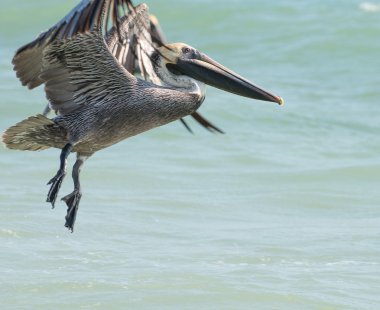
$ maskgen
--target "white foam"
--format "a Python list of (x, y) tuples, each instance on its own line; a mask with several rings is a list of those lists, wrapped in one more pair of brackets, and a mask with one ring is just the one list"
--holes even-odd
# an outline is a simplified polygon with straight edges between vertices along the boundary
[(360, 4), (359, 7), (362, 11), (369, 12), (380, 12), (380, 4), (378, 4), (370, 2), (364, 2)]
[(1, 235), (6, 235), (11, 236), (16, 238), (20, 238), (19, 235), (15, 231), (7, 229), (1, 229), (0, 232)]

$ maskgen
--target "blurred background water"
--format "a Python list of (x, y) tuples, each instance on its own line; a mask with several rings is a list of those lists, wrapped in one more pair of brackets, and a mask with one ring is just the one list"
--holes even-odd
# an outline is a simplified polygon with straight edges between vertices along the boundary
[[(177, 122), (130, 139), (98, 153), (86, 163), (82, 175), (84, 192), (74, 234), (70, 234), (63, 226), (66, 207), (61, 201), (53, 211), (45, 201), (48, 188), (45, 184), (56, 173), (60, 151), (54, 149), (36, 153), (11, 151), (0, 147), (0, 298), (3, 309), (360, 309), (380, 309), (380, 273), (380, 73), (380, 3), (355, 0), (334, 1), (194, 0), (152, 1), (148, 2), (171, 42), (182, 41), (194, 46), (244, 76), (284, 97), (286, 102), (284, 107), (239, 97), (210, 88), (200, 112), (225, 131), (225, 135), (210, 134), (189, 120), (195, 134), (191, 135)], [(12, 70), (11, 60), (16, 49), (56, 22), (75, 5), (78, 1), (38, 0), (0, 0), (0, 131), (30, 115), (41, 112), (46, 102), (42, 87), (31, 92), (22, 87)], [(68, 177), (61, 191), (62, 196), (72, 191), (72, 180)]]

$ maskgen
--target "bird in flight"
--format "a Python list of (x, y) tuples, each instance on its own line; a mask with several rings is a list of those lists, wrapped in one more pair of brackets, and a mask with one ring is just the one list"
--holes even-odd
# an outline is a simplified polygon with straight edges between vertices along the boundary
[[(133, 136), (179, 119), (190, 130), (183, 118), (190, 115), (202, 125), (211, 131), (222, 132), (197, 112), (205, 98), (205, 86), (209, 85), (240, 96), (283, 104), (282, 98), (252, 83), (191, 46), (183, 43), (167, 43), (156, 19), (150, 15), (146, 4), (135, 6), (128, 0), (83, 0), (58, 23), (38, 36), (35, 40), (19, 49), (13, 59), (14, 69), (22, 84), (31, 89), (44, 84), (46, 96), (49, 103), (43, 114), (32, 116), (7, 129), (1, 138), (9, 149), (38, 151), (53, 147), (61, 150), (59, 170), (49, 182), (50, 188), (46, 200), (54, 207), (61, 185), (66, 174), (67, 157), (73, 152), (78, 156), (72, 170), (74, 191), (61, 199), (67, 204), (66, 227), (73, 231), (82, 191), (79, 178), (80, 170), (85, 160), (98, 151)], [(47, 117), (50, 109), (57, 114), (52, 118)]]

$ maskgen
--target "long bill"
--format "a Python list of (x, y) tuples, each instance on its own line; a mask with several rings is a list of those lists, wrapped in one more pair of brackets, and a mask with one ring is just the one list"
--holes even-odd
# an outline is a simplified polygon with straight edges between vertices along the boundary
[(266, 90), (256, 85), (215, 61), (206, 55), (201, 53), (199, 59), (178, 59), (177, 64), (173, 65), (183, 73), (195, 79), (222, 90), (242, 96), (254, 99), (268, 101), (278, 103), (279, 105), (283, 105), (284, 101), (281, 97), (277, 96)]

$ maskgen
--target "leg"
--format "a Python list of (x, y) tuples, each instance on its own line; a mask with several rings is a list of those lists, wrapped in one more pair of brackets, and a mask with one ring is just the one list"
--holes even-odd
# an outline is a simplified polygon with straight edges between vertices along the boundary
[(73, 167), (72, 175), (74, 183), (74, 191), (70, 194), (61, 199), (66, 202), (68, 208), (66, 218), (65, 216), (66, 221), (65, 226), (73, 233), (73, 229), (81, 197), (82, 196), (81, 189), (79, 178), (80, 171), (82, 166), (84, 162), (89, 156), (84, 156), (77, 153), (77, 159)]
[(50, 106), (48, 105), (50, 104), (47, 104), (42, 114), (45, 116), (47, 116), (51, 110)]
[(60, 188), (63, 180), (66, 174), (66, 168), (67, 158), (71, 151), (73, 147), (72, 143), (67, 143), (62, 150), (60, 157), (60, 167), (57, 173), (48, 183), (48, 185), (52, 185), (48, 193), (46, 201), (51, 203), (53, 208), (54, 208), (55, 202)]

